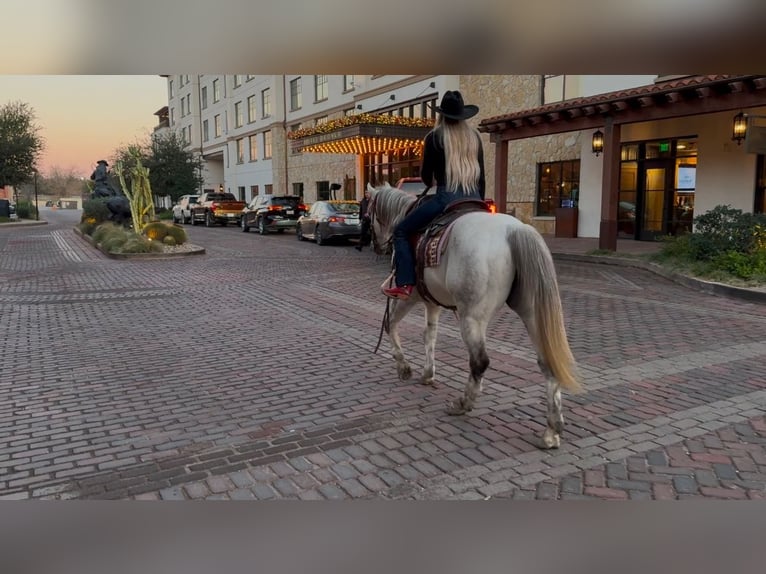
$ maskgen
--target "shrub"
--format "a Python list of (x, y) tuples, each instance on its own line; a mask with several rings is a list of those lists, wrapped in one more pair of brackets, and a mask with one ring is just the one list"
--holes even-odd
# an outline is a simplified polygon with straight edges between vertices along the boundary
[(122, 246), (120, 250), (123, 253), (142, 253), (161, 252), (163, 248), (161, 243), (149, 240), (148, 238), (135, 234), (130, 234), (130, 235)]
[(108, 220), (111, 213), (106, 205), (106, 198), (87, 199), (83, 204), (83, 212), (81, 221), (90, 220), (91, 218), (96, 225), (108, 221)]
[(164, 244), (169, 246), (173, 246), (177, 245), (177, 243), (175, 239), (172, 235), (168, 235), (163, 238), (163, 242)]
[(750, 253), (756, 250), (758, 241), (761, 237), (760, 229), (766, 226), (766, 216), (749, 213), (744, 213), (738, 209), (734, 209), (727, 205), (719, 205), (713, 209), (695, 218), (695, 225), (692, 242), (692, 248), (697, 259), (709, 260), (729, 251), (741, 253)]
[(122, 236), (125, 232), (124, 228), (111, 222), (106, 222), (97, 226), (93, 232), (92, 237), (97, 244), (103, 242), (105, 238), (111, 235)]
[(88, 235), (92, 235), (96, 228), (95, 222), (91, 220), (85, 220), (78, 224), (78, 227), (82, 233)]
[(20, 219), (35, 219), (37, 215), (37, 209), (33, 202), (26, 200), (19, 200), (16, 206), (16, 213)]
[(172, 224), (168, 224), (167, 229), (168, 235), (173, 237), (176, 245), (182, 245), (187, 241), (188, 237), (186, 232), (184, 228), (178, 225)]
[(766, 251), (760, 251), (752, 253), (745, 253), (729, 251), (715, 256), (712, 262), (714, 268), (719, 269), (739, 278), (747, 280), (766, 277)]
[(100, 243), (101, 247), (108, 252), (120, 252), (123, 246), (127, 241), (129, 237), (128, 232), (121, 228), (117, 228), (114, 230), (109, 232)]
[(167, 234), (168, 236), (168, 228), (169, 226), (162, 222), (157, 221), (157, 222), (148, 223), (143, 229), (141, 234), (154, 241), (162, 241)]

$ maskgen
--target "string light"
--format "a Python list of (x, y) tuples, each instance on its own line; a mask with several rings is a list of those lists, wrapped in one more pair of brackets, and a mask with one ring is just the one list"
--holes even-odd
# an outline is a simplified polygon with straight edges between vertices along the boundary
[(416, 156), (422, 156), (423, 144), (422, 139), (393, 138), (385, 137), (367, 137), (358, 135), (338, 140), (299, 147), (300, 151), (320, 153), (349, 154), (376, 154), (409, 149), (413, 149)]

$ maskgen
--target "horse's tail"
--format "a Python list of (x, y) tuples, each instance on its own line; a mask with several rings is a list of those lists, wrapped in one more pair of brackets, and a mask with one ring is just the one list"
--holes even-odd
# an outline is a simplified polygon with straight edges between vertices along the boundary
[(524, 304), (532, 307), (537, 330), (537, 340), (535, 344), (551, 371), (554, 377), (564, 389), (574, 392), (582, 391), (576, 371), (576, 365), (567, 339), (555, 268), (551, 254), (542, 236), (532, 227), (526, 224), (512, 227), (509, 238), (513, 264), (516, 270), (516, 277), (514, 283), (514, 291), (525, 300)]

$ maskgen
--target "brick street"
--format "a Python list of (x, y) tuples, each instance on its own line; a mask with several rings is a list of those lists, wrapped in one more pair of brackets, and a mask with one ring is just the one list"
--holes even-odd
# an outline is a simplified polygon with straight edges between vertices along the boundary
[[(463, 392), (468, 357), (451, 313), (442, 314), (436, 353), (438, 388), (398, 381), (387, 339), (373, 355), (386, 302), (377, 289), (388, 273), (388, 261), (344, 244), (324, 246), (297, 242), (294, 234), (260, 236), (233, 228), (186, 227), (192, 242), (207, 248), (205, 256), (113, 261), (72, 232), (80, 212), (42, 210), (49, 225), (0, 230), (0, 499), (488, 499), (603, 499), (766, 499), (766, 304), (700, 293), (638, 268), (557, 261), (568, 335), (588, 392), (575, 396), (564, 394), (565, 431), (560, 449), (545, 452), (537, 447), (545, 422), (545, 386), (523, 326), (509, 309), (490, 324), (488, 346), (491, 363), (477, 408), (464, 418), (445, 414), (445, 403)], [(416, 372), (422, 365), (422, 309), (410, 314), (402, 329), (405, 350)]]

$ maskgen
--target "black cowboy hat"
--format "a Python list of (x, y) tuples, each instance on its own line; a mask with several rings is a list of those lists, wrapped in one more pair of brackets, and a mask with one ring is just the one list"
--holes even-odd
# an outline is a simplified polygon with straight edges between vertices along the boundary
[(464, 120), (475, 116), (479, 110), (478, 106), (474, 105), (465, 105), (461, 93), (455, 89), (455, 91), (446, 91), (442, 98), (441, 103), (435, 110), (440, 113), (445, 117), (456, 120)]
[(97, 164), (102, 164), (102, 163), (106, 165), (107, 166), (108, 166), (108, 162), (105, 160), (98, 160)]

